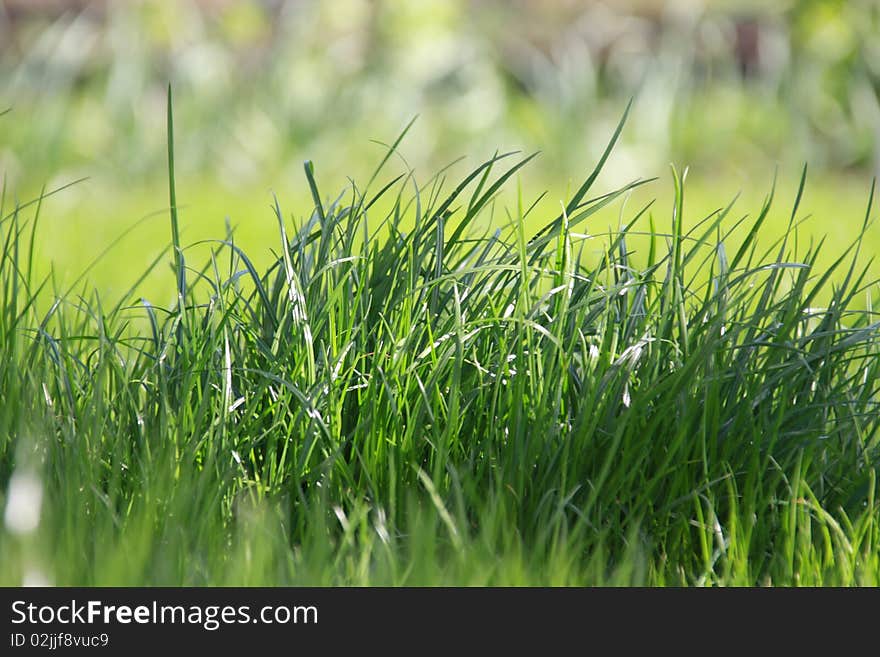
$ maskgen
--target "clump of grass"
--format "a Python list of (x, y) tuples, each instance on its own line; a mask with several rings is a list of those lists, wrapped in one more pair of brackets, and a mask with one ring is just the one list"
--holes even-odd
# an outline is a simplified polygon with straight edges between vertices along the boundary
[[(520, 196), (499, 229), (497, 196), (529, 159), (496, 154), (450, 189), (442, 175), (420, 186), (411, 171), (378, 186), (397, 140), (363, 189), (354, 184), (332, 201), (322, 195), (313, 164), (304, 167), (314, 206), (308, 219), (294, 227), (274, 199), (279, 238), (275, 263), (260, 272), (230, 234), (213, 245), (204, 267), (186, 270), (179, 239), (173, 173), (170, 177), (176, 300), (170, 309), (146, 301), (107, 308), (97, 295), (60, 295), (44, 310), (37, 301), (48, 285), (30, 274), (37, 214), (28, 224), (23, 207), (2, 211), (0, 342), (0, 490), (20, 468), (38, 472), (44, 491), (39, 526), (31, 533), (2, 532), (0, 581), (14, 585), (34, 570), (61, 584), (811, 584), (880, 584), (880, 508), (877, 503), (879, 323), (871, 308), (867, 266), (859, 267), (859, 245), (870, 220), (871, 202), (852, 248), (825, 271), (814, 268), (821, 244), (798, 251), (795, 200), (789, 233), (763, 253), (757, 237), (774, 200), (772, 192), (732, 256), (725, 247), (742, 220), (726, 227), (732, 204), (684, 231), (684, 178), (673, 171), (676, 197), (669, 234), (657, 232), (651, 207), (640, 209), (617, 233), (599, 239), (582, 232), (592, 216), (638, 184), (591, 197), (592, 187), (623, 126), (622, 120), (599, 164), (572, 198), (535, 235), (526, 232), (536, 210)], [(635, 253), (627, 246), (648, 220), (647, 253)], [(584, 255), (601, 244), (601, 259)]]

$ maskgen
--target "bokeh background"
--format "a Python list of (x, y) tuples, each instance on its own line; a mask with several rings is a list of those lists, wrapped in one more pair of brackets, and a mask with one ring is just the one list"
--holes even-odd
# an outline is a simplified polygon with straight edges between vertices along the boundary
[[(227, 218), (256, 259), (269, 255), (278, 230), (269, 207), (273, 191), (294, 221), (311, 211), (301, 161), (312, 158), (324, 193), (335, 196), (352, 179), (365, 179), (383, 154), (383, 147), (415, 116), (419, 116), (393, 165), (401, 172), (412, 166), (421, 181), (461, 157), (449, 175), (462, 174), (498, 150), (542, 151), (521, 177), (528, 194), (546, 190), (553, 209), (593, 166), (631, 96), (636, 100), (621, 142), (599, 182), (604, 191), (639, 177), (660, 177), (635, 199), (656, 198), (658, 224), (665, 222), (671, 195), (668, 164), (689, 168), (687, 211), (694, 221), (741, 194), (738, 214), (756, 213), (778, 170), (780, 198), (774, 226), (782, 230), (803, 164), (810, 164), (804, 213), (813, 213), (806, 230), (817, 237), (828, 233), (831, 250), (848, 244), (862, 220), (872, 177), (880, 170), (880, 4), (875, 0), (702, 1), (698, 0), (423, 0), (409, 2), (385, 0), (206, 0), (154, 1), (0, 0), (0, 112), (0, 174), (5, 174), (8, 204), (82, 177), (89, 178), (47, 201), (41, 210), (40, 259), (53, 263), (59, 280), (72, 280), (115, 238), (126, 235), (88, 274), (97, 287), (121, 293), (168, 243), (165, 136), (166, 86), (174, 88), (178, 187), (184, 243), (223, 237)], [(617, 221), (618, 206), (605, 223)]]

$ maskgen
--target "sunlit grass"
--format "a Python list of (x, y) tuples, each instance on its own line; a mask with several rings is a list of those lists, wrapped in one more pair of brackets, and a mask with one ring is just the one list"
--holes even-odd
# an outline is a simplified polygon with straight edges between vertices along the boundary
[[(177, 304), (168, 214), (156, 215), (108, 252), (106, 280), (121, 291), (105, 296), (34, 268), (48, 239), (80, 265), (102, 249), (96, 238), (72, 245), (34, 222), (38, 206), (3, 205), (0, 260), (0, 504), (5, 508), (0, 583), (43, 578), (58, 584), (878, 584), (880, 512), (876, 499), (880, 341), (869, 268), (870, 194), (835, 205), (852, 228), (847, 250), (809, 242), (798, 225), (811, 187), (749, 189), (749, 196), (766, 195), (747, 219), (723, 189), (695, 201), (677, 170), (652, 183), (596, 193), (601, 165), (559, 201), (533, 201), (520, 155), (497, 156), (469, 170), (423, 180), (388, 160), (361, 181), (325, 193), (320, 169), (307, 163), (298, 191), (230, 207), (231, 223), (262, 222), (247, 246), (222, 223), (189, 224), (187, 190), (177, 182), (185, 273), (184, 303)], [(642, 203), (648, 188), (672, 188), (661, 204)], [(153, 258), (157, 262), (147, 289), (137, 280)], [(168, 209), (158, 190), (143, 202)]]
[[(43, 274), (53, 269), (60, 280), (73, 280), (89, 267), (86, 280), (108, 296), (120, 295), (169, 244), (167, 190), (157, 181), (122, 186), (110, 179), (89, 179), (43, 202), (41, 232), (54, 237), (40, 242), (35, 269)], [(278, 178), (260, 187), (227, 185), (216, 179), (188, 177), (178, 183), (182, 243), (187, 246), (225, 234), (227, 218), (234, 229), (238, 242), (260, 268), (272, 263), (271, 247), (277, 239), (277, 230), (270, 211), (274, 191), (297, 226), (306, 218), (310, 194), (303, 180)], [(801, 237), (826, 236), (826, 245), (818, 260), (823, 267), (831, 264), (834, 254), (847, 248), (856, 234), (870, 184), (869, 176), (836, 176), (811, 173), (802, 206)], [(732, 213), (737, 217), (756, 215), (771, 185), (773, 170), (736, 177), (727, 172), (721, 180), (694, 169), (688, 172), (685, 225), (691, 225), (738, 197)], [(652, 210), (659, 229), (668, 224), (674, 202), (668, 169), (646, 172), (660, 179), (639, 189), (622, 201), (602, 210), (588, 228), (594, 234), (616, 230), (622, 219), (621, 215), (654, 199)], [(534, 199), (547, 191), (527, 223), (531, 232), (540, 228), (540, 218), (556, 211), (571, 185), (543, 177), (541, 154), (523, 170), (521, 180), (526, 198)], [(139, 288), (145, 297), (167, 300), (174, 290), (165, 266), (153, 272)], [(788, 221), (787, 211), (779, 203), (773, 207), (758, 242), (768, 245), (785, 233)], [(799, 171), (779, 171), (777, 186), (779, 198), (793, 198), (797, 188)], [(477, 220), (482, 227), (503, 227), (507, 217), (486, 213)], [(497, 207), (515, 204), (515, 184), (499, 191)], [(880, 232), (872, 229), (865, 237), (865, 251), (880, 252)], [(341, 190), (347, 182), (343, 176), (327, 171), (329, 188)], [(631, 238), (637, 261), (646, 250), (640, 237)], [(208, 256), (204, 246), (191, 248), (196, 260)], [(386, 213), (392, 201), (380, 198), (376, 207)], [(729, 244), (737, 245), (743, 230), (732, 233)], [(635, 232), (647, 231), (647, 220), (640, 222)], [(94, 257), (119, 239), (96, 263)], [(468, 164), (462, 161), (453, 170), (464, 172)]]

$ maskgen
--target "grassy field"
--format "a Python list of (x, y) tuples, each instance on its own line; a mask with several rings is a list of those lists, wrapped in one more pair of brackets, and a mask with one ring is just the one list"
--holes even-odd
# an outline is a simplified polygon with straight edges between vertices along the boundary
[[(33, 268), (41, 275), (53, 272), (60, 282), (80, 279), (112, 299), (124, 294), (156, 257), (169, 248), (167, 184), (151, 179), (122, 185), (119, 180), (97, 177), (84, 180), (43, 201), (40, 212), (39, 244)], [(295, 226), (308, 219), (312, 203), (308, 187), (301, 174), (269, 181), (264, 185), (229, 186), (214, 177), (186, 177), (178, 182), (182, 244), (195, 260), (207, 259), (210, 247), (206, 242), (225, 235), (228, 223), (235, 230), (237, 241), (258, 267), (270, 266), (277, 237), (277, 221), (272, 207), (274, 193)], [(786, 232), (790, 216), (790, 203), (797, 193), (800, 171), (793, 167), (778, 169), (765, 165), (754, 171), (711, 175), (709, 170), (691, 169), (687, 177), (687, 202), (683, 218), (685, 230), (736, 200), (725, 223), (731, 225), (746, 214), (753, 218), (758, 214), (777, 174), (777, 203), (772, 206), (756, 240), (767, 247)], [(822, 171), (809, 174), (799, 214), (801, 236), (827, 239), (818, 261), (823, 268), (852, 243), (864, 213), (872, 180), (868, 173), (836, 174)], [(669, 228), (674, 205), (674, 188), (669, 167), (632, 172), (631, 177), (601, 175), (595, 186), (607, 190), (638, 176), (657, 177), (595, 213), (588, 228), (592, 234), (617, 230), (627, 214), (649, 202), (654, 202), (633, 233), (648, 231), (648, 214), (652, 214), (658, 228)], [(524, 197), (538, 205), (526, 220), (527, 231), (538, 231), (545, 217), (558, 212), (559, 205), (578, 184), (577, 180), (556, 181), (541, 167), (546, 155), (540, 154), (495, 196), (495, 212), (482, 213), (474, 222), (481, 228), (494, 230), (509, 223), (504, 210), (516, 203), (517, 184), (521, 184)], [(174, 299), (173, 276), (168, 276), (167, 259), (138, 286), (138, 294), (165, 304)], [(317, 163), (316, 176), (330, 199), (351, 185), (341, 171)], [(465, 176), (480, 161), (473, 157), (452, 166), (448, 177)], [(871, 229), (865, 236), (865, 251), (875, 254), (880, 248), (880, 232)], [(743, 225), (727, 237), (728, 248), (738, 247), (748, 232)], [(647, 250), (645, 239), (634, 234), (630, 237), (637, 262)], [(373, 215), (392, 210), (394, 197), (378, 198)], [(40, 186), (34, 185), (20, 197), (23, 202), (39, 196)], [(429, 170), (413, 172), (418, 183), (427, 182)], [(361, 165), (354, 180), (371, 175), (369, 169)], [(63, 186), (77, 178), (53, 179), (52, 185)], [(391, 164), (389, 170), (404, 174), (408, 169)], [(182, 134), (182, 147), (186, 147), (186, 132)], [(412, 223), (412, 217), (404, 216), (401, 221)], [(589, 250), (601, 255), (602, 247)], [(880, 274), (874, 265), (871, 274)]]
[[(24, 207), (5, 198), (0, 215), (0, 505), (4, 510), (0, 584), (44, 582), (86, 585), (355, 584), (880, 585), (880, 506), (876, 498), (880, 348), (870, 254), (876, 252), (869, 187), (824, 192), (810, 231), (799, 226), (811, 185), (767, 184), (744, 192), (745, 210), (723, 188), (706, 183), (693, 203), (678, 171), (654, 183), (597, 191), (604, 160), (559, 203), (550, 196), (534, 204), (528, 181), (538, 164), (520, 156), (496, 157), (463, 173), (420, 180), (396, 173), (391, 152), (375, 171), (343, 189), (324, 189), (309, 162), (293, 200), (266, 196), (224, 210), (216, 198), (193, 198), (238, 220), (264, 222), (245, 245), (222, 225), (187, 226), (186, 189), (176, 190), (169, 146), (170, 204), (145, 191), (143, 211), (170, 209), (147, 220), (150, 238), (134, 232), (107, 251), (108, 268), (88, 271), (101, 293), (73, 279), (110, 242), (38, 226), (37, 217), (67, 193)], [(49, 276), (46, 262), (66, 259), (71, 271)], [(834, 237), (823, 246), (806, 238), (825, 231)], [(215, 241), (191, 247), (205, 229)]]

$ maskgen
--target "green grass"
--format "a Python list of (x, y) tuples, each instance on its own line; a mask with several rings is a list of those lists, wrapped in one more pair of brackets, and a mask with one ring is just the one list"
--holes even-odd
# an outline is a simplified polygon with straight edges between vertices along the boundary
[(304, 167), (311, 214), (296, 224), (275, 199), (276, 253), (264, 267), (242, 249), (232, 231), (206, 246), (211, 253), (196, 265), (193, 248), (179, 248), (186, 215), (177, 216), (173, 174), (170, 181), (173, 246), (158, 261), (175, 263), (164, 275), (180, 297), (167, 306), (142, 299), (138, 282), (115, 302), (35, 271), (40, 203), (0, 208), (0, 505), (5, 509), (0, 584), (17, 584), (40, 576), (60, 585), (211, 584), (603, 584), (708, 585), (880, 584), (880, 506), (876, 500), (880, 334), (871, 301), (877, 297), (861, 247), (872, 213), (867, 191), (861, 231), (850, 248), (818, 263), (822, 247), (798, 235), (800, 190), (788, 203), (791, 223), (780, 239), (767, 246), (758, 238), (777, 199), (770, 194), (757, 217), (742, 219), (729, 206), (698, 221), (685, 221), (685, 181), (674, 171), (672, 221), (645, 207), (628, 209), (620, 230), (590, 235), (591, 221), (641, 183), (608, 194), (592, 191), (602, 163), (552, 215), (519, 192), (509, 210), (495, 199), (505, 188), (517, 193), (523, 159), (496, 155), (459, 181), (438, 176), (427, 182), (386, 172), (387, 157), (365, 184), (326, 197), (311, 162)]

